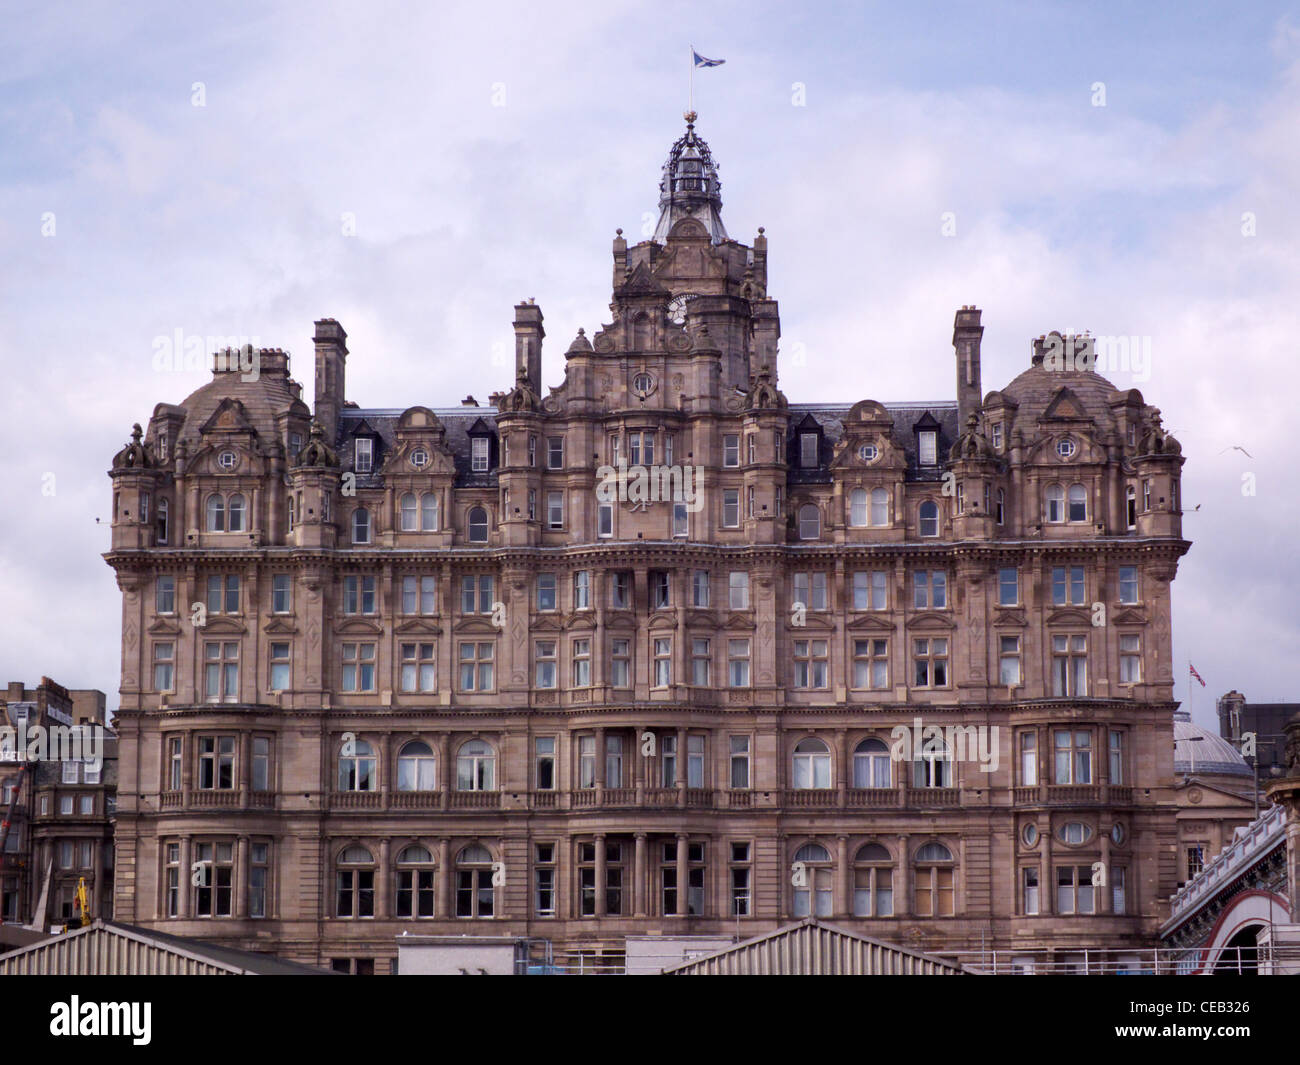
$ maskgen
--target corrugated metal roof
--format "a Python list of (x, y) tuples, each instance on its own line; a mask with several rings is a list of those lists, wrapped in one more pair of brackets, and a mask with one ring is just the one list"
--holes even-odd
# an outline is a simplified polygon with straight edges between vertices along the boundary
[(93, 925), (47, 939), (0, 956), (0, 975), (335, 975), (329, 971), (247, 951), (238, 950), (114, 922), (96, 921)]
[(665, 969), (664, 974), (681, 975), (960, 975), (969, 972), (965, 967), (938, 957), (909, 950), (808, 918), (801, 922)]

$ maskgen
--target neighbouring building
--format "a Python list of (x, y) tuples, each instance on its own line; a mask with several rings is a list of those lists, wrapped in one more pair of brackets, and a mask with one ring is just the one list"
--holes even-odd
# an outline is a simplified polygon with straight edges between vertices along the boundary
[(1258, 794), (1254, 770), (1229, 741), (1192, 722), (1188, 712), (1180, 711), (1174, 714), (1174, 768), (1176, 777), (1178, 857), (1177, 886), (1181, 889), (1185, 883), (1196, 878), (1210, 861), (1235, 839), (1237, 830), (1252, 823), (1269, 803)]
[(212, 380), (178, 403), (162, 402), (112, 462), (112, 565), (123, 599), (116, 919), (351, 972), (391, 972), (400, 935), (545, 941), (555, 965), (575, 956), (617, 967), (629, 936), (756, 938), (810, 916), (914, 952), (1083, 950), (1153, 944), (1177, 881), (1170, 595), (1181, 555), (1180, 448), (1139, 391), (1119, 389), (1091, 369), (1089, 337), (1037, 337), (1021, 372), (997, 391), (981, 391), (981, 310), (962, 306), (953, 323), (955, 402), (885, 402), (867, 397), (870, 364), (849, 340), (824, 402), (791, 403), (779, 387), (779, 306), (768, 290), (768, 237), (738, 242), (723, 227), (716, 165), (691, 116), (664, 169), (655, 236), (613, 242), (611, 321), (568, 344), (562, 384), (542, 386), (543, 311), (531, 299), (515, 306), (516, 371), (487, 405), (425, 406), (416, 386), (400, 408), (357, 407), (345, 388), (349, 352), (344, 326), (328, 317), (315, 323), (315, 399), (308, 408), (282, 349), (216, 354)]
[(1300, 703), (1248, 703), (1244, 695), (1235, 689), (1218, 698), (1216, 706), (1220, 736), (1241, 750), (1246, 734), (1254, 734), (1255, 757), (1247, 760), (1257, 763), (1259, 781), (1264, 785), (1279, 777), (1284, 771), (1285, 725), (1300, 712)]
[[(0, 739), (0, 809), (7, 811), (13, 801), (14, 813), (0, 866), (0, 921), (43, 928), (51, 924), (63, 926), (79, 918), (73, 905), (80, 882), (85, 879), (90, 915), (106, 917), (112, 913), (114, 861), (113, 840), (117, 776), (117, 739), (107, 727), (105, 694), (97, 690), (69, 690), (43, 676), (35, 689), (27, 689), (22, 682), (10, 682), (0, 706), (0, 724), (11, 730)], [(44, 751), (36, 749), (36, 729), (43, 731)], [(97, 749), (89, 743), (91, 730), (97, 731)]]

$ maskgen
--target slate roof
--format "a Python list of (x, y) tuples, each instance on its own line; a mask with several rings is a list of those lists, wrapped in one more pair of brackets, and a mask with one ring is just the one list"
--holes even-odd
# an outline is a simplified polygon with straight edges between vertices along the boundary
[[(497, 483), (497, 469), (476, 473), (471, 471), (469, 430), (480, 420), (495, 433), (497, 408), (490, 406), (475, 407), (431, 408), (445, 430), (444, 444), (453, 452), (456, 474), (455, 487), (492, 487)], [(363, 424), (373, 430), (378, 439), (373, 460), (373, 469), (377, 471), (395, 444), (397, 424), (405, 409), (345, 408), (340, 411), (338, 439), (335, 443), (342, 470), (352, 470), (355, 459), (354, 438)], [(358, 487), (379, 487), (383, 481), (376, 472), (357, 476)]]

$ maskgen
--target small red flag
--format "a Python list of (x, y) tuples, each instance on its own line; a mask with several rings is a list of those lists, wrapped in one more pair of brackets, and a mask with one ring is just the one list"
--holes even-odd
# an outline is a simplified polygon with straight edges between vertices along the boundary
[(1190, 676), (1200, 683), (1202, 687), (1206, 687), (1206, 683), (1197, 671), (1193, 665), (1189, 662)]

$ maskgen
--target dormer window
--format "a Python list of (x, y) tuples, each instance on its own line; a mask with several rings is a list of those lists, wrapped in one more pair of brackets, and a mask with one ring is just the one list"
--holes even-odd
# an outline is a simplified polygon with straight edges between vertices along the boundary
[(160, 461), (167, 461), (168, 439), (166, 432), (159, 432), (157, 439), (156, 446), (157, 456)]
[(991, 439), (992, 447), (996, 450), (1001, 450), (1003, 443), (1003, 427), (1002, 423), (995, 423), (991, 429)]
[(1073, 440), (1067, 438), (1058, 441), (1056, 448), (1058, 456), (1065, 458), (1070, 458), (1075, 454), (1076, 446)]
[(471, 441), (471, 471), (476, 472), (485, 472), (489, 470), (490, 450), (490, 440), (486, 437), (474, 437)]
[(237, 465), (238, 459), (237, 454), (232, 450), (225, 450), (219, 453), (217, 461), (220, 467), (227, 470), (232, 469)]
[(288, 433), (288, 455), (291, 463), (295, 463), (302, 449), (302, 434), (295, 432)]
[(800, 443), (800, 466), (804, 468), (814, 468), (818, 467), (819, 434), (812, 432), (802, 432), (799, 437)]
[(933, 430), (923, 430), (918, 433), (918, 461), (921, 466), (933, 466), (937, 464), (937, 432)]
[(410, 456), (410, 464), (419, 470), (428, 465), (430, 457), (428, 451), (421, 447), (414, 450)]
[(366, 437), (360, 437), (355, 440), (355, 459), (354, 464), (356, 473), (370, 473), (373, 468), (373, 439)]
[(878, 448), (873, 444), (864, 444), (859, 448), (858, 453), (859, 457), (863, 462), (868, 463), (874, 462), (878, 455)]

